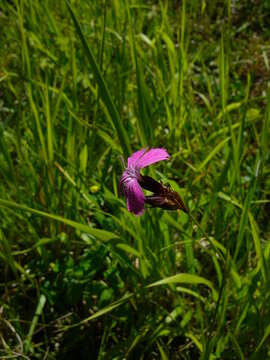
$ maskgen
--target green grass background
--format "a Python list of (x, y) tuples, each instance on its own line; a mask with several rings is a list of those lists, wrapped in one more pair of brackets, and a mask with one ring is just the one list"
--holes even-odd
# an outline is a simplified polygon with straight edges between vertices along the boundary
[[(73, 0), (70, 5), (63, 0), (0, 0), (0, 326), (0, 358), (43, 359), (270, 359), (270, 275), (270, 163), (269, 143), (270, 107), (269, 75), (270, 71), (270, 5), (268, 1), (144, 0)], [(144, 171), (178, 191), (189, 208), (194, 220), (183, 213), (148, 208), (141, 218), (127, 212), (124, 198), (119, 196), (118, 185), (122, 170), (121, 156), (127, 157), (134, 151), (146, 147), (165, 147), (171, 155), (170, 161), (157, 164)]]

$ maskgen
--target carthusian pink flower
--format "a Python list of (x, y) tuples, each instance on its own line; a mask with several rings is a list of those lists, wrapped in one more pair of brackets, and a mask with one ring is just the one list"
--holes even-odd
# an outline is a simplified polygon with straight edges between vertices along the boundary
[[(143, 212), (146, 199), (141, 187), (142, 186), (147, 189), (151, 185), (159, 187), (161, 185), (153, 179), (153, 183), (152, 185), (151, 179), (153, 178), (147, 177), (145, 177), (140, 174), (140, 170), (143, 168), (160, 161), (169, 159), (169, 155), (165, 149), (159, 148), (149, 149), (150, 150), (142, 149), (132, 154), (128, 159), (128, 165), (123, 174), (120, 181), (120, 188), (123, 192), (126, 198), (127, 202), (127, 207), (129, 211), (137, 215), (141, 215)], [(148, 190), (150, 190), (154, 192), (158, 192), (158, 188), (153, 191), (152, 188)], [(149, 178), (149, 181), (144, 181)]]

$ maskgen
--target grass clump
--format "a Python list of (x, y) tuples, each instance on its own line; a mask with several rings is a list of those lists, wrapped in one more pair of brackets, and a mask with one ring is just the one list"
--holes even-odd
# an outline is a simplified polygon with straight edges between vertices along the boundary
[[(270, 250), (269, 239), (269, 127), (270, 123), (269, 60), (269, 8), (267, 0), (251, 9), (249, 1), (236, 2), (138, 1), (115, 0), (109, 1), (0, 1), (0, 27), (6, 30), (0, 33), (0, 222), (0, 357), (19, 357), (29, 359), (93, 358), (100, 359), (260, 359), (269, 357), (270, 318), (269, 265)], [(151, 170), (156, 178), (169, 183), (183, 198), (196, 222), (183, 213), (148, 209), (141, 218), (127, 212), (124, 200), (118, 193), (118, 184), (122, 171), (120, 158), (144, 146), (166, 148), (171, 155), (170, 161)]]

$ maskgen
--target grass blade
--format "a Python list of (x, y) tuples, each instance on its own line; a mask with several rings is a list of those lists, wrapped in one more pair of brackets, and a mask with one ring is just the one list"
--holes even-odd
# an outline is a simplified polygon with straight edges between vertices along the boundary
[(46, 299), (45, 295), (41, 294), (39, 298), (38, 304), (33, 318), (31, 323), (29, 331), (25, 341), (25, 353), (26, 353), (30, 350), (31, 346), (31, 340), (35, 329), (38, 321), (38, 319), (41, 314), (46, 303)]
[(214, 288), (212, 283), (206, 279), (202, 277), (199, 276), (186, 273), (183, 273), (168, 277), (165, 278), (148, 285), (147, 288), (149, 288), (157, 286), (165, 285), (177, 283), (186, 283), (194, 285), (203, 284), (210, 288), (212, 290), (213, 296), (216, 301), (217, 297), (217, 292)]
[(98, 239), (104, 241), (106, 241), (118, 238), (118, 236), (112, 233), (105, 230), (96, 229), (84, 224), (79, 223), (69, 219), (56, 215), (55, 215), (38, 210), (31, 208), (27, 206), (18, 204), (14, 202), (2, 199), (0, 199), (0, 206), (11, 208), (14, 208), (32, 213), (52, 220), (59, 221), (81, 231), (88, 233), (92, 235)]
[(67, 5), (76, 29), (78, 35), (83, 46), (84, 51), (90, 65), (93, 71), (94, 76), (99, 88), (99, 93), (106, 107), (114, 125), (117, 132), (122, 149), (125, 155), (127, 156), (131, 154), (131, 148), (128, 136), (126, 131), (122, 123), (119, 112), (117, 110), (105, 81), (97, 63), (91, 50), (82, 32), (81, 28), (74, 11), (68, 1), (65, 1)]

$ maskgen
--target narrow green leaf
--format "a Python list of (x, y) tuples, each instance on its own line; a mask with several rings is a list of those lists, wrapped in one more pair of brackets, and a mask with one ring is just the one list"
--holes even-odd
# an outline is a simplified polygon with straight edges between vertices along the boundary
[(151, 284), (147, 285), (147, 288), (158, 286), (171, 284), (176, 283), (186, 283), (194, 285), (202, 284), (205, 285), (211, 289), (213, 294), (215, 301), (218, 297), (217, 291), (214, 288), (212, 283), (206, 279), (202, 277), (199, 276), (186, 273), (182, 273), (169, 277), (165, 278)]
[(85, 144), (82, 149), (80, 153), (80, 157), (79, 155), (80, 161), (80, 170), (85, 176), (86, 174), (87, 165), (88, 155), (88, 149), (87, 144)]
[(258, 259), (258, 267), (261, 269), (264, 281), (266, 281), (266, 271), (262, 252), (260, 239), (259, 234), (259, 228), (252, 214), (249, 211), (248, 218), (249, 216), (249, 221), (251, 226), (251, 230), (253, 238), (255, 248), (257, 257)]
[(158, 347), (160, 354), (160, 359), (163, 360), (168, 360), (168, 358), (165, 351), (162, 347), (158, 341), (156, 343)]
[(139, 130), (141, 141), (142, 146), (146, 146), (152, 143), (152, 126), (150, 110), (151, 107), (149, 90), (145, 82), (145, 76), (143, 72), (141, 63), (137, 56), (136, 47), (134, 43), (134, 49), (136, 65), (137, 88), (138, 92), (138, 97), (139, 119), (138, 123), (139, 125)]
[(238, 358), (241, 360), (245, 360), (245, 357), (241, 348), (236, 338), (233, 333), (229, 332), (230, 337), (237, 353), (238, 354)]
[(26, 354), (29, 350), (31, 346), (31, 340), (35, 329), (38, 321), (38, 319), (42, 312), (46, 302), (46, 298), (45, 295), (41, 294), (39, 298), (39, 299), (35, 313), (30, 326), (29, 331), (26, 338), (25, 343), (25, 352)]
[(256, 349), (255, 352), (257, 352), (261, 347), (267, 338), (270, 334), (270, 322), (266, 329), (264, 333), (264, 335)]
[(71, 6), (69, 2), (66, 0), (66, 2), (77, 32), (83, 46), (84, 51), (90, 65), (93, 71), (94, 76), (99, 88), (99, 93), (106, 107), (114, 125), (117, 132), (122, 149), (125, 155), (128, 156), (131, 154), (131, 148), (128, 136), (124, 127), (121, 120), (119, 113), (116, 108), (102, 74), (100, 70), (92, 52), (84, 36), (74, 11)]
[(194, 334), (190, 333), (186, 333), (185, 336), (191, 339), (195, 345), (196, 345), (200, 352), (204, 351), (203, 350), (203, 346), (202, 344), (197, 338)]
[(217, 119), (218, 120), (220, 120), (224, 115), (229, 113), (240, 108), (242, 104), (242, 102), (235, 102), (237, 103), (232, 103), (225, 106), (224, 110), (223, 110), (218, 114)]
[(126, 252), (136, 256), (139, 257), (141, 257), (141, 255), (137, 250), (130, 246), (126, 244), (120, 243), (119, 243), (115, 246), (118, 248)]
[(45, 163), (48, 163), (48, 157), (46, 148), (45, 144), (45, 140), (44, 138), (42, 129), (38, 113), (35, 103), (33, 100), (32, 94), (32, 90), (30, 85), (27, 86), (27, 90), (30, 106), (33, 113), (36, 124), (37, 131), (41, 145), (42, 150)]
[(122, 298), (114, 302), (102, 309), (98, 311), (94, 314), (87, 318), (86, 318), (78, 323), (70, 325), (71, 326), (65, 326), (64, 329), (65, 330), (79, 326), (88, 322), (92, 320), (102, 316), (110, 312), (116, 308), (120, 306), (131, 298), (135, 294), (125, 294)]
[(243, 208), (241, 217), (240, 222), (239, 229), (236, 246), (235, 252), (233, 258), (234, 262), (236, 259), (239, 253), (242, 243), (244, 237), (244, 233), (245, 233), (248, 216), (250, 205), (253, 198), (254, 193), (255, 189), (256, 180), (254, 179), (248, 191)]
[(52, 163), (54, 155), (53, 140), (53, 127), (52, 123), (50, 106), (49, 99), (48, 89), (48, 85), (46, 84), (45, 94), (44, 99), (44, 103), (46, 119), (47, 129), (47, 140), (48, 152), (48, 156), (50, 163)]
[(216, 146), (207, 156), (203, 161), (198, 168), (199, 171), (201, 171), (206, 165), (219, 151), (223, 149), (225, 144), (229, 141), (230, 137), (227, 137)]
[(63, 217), (56, 215), (55, 215), (38, 210), (31, 208), (27, 206), (18, 204), (14, 202), (2, 199), (0, 199), (0, 206), (11, 208), (14, 208), (32, 213), (37, 215), (57, 221), (64, 223), (74, 228), (84, 232), (88, 233), (93, 236), (100, 240), (105, 241), (106, 241), (118, 238), (118, 236), (112, 233), (105, 230), (102, 230), (94, 228), (84, 224), (78, 223), (72, 220), (67, 219)]

